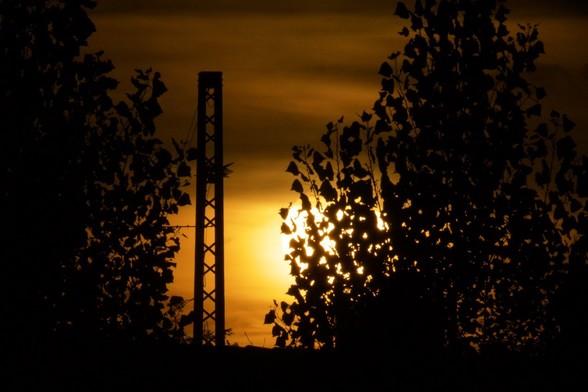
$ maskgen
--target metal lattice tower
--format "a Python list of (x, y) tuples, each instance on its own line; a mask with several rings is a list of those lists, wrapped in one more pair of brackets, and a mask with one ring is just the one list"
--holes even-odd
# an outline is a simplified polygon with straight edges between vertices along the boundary
[(224, 284), (224, 245), (223, 180), (224, 176), (223, 153), (222, 76), (222, 72), (199, 72), (198, 78), (197, 134), (196, 207), (195, 259), (194, 342), (198, 345), (213, 345), (221, 348), (225, 343), (225, 307)]

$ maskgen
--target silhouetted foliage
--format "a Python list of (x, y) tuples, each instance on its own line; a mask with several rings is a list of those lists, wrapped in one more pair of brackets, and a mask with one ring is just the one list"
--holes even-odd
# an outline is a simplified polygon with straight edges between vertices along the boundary
[(134, 88), (125, 101), (114, 103), (108, 94), (118, 85), (108, 74), (114, 67), (101, 53), (83, 55), (82, 50), (95, 27), (85, 11), (95, 6), (95, 1), (29, 1), (4, 1), (0, 5), (0, 124), (2, 136), (0, 209), (2, 277), (2, 315), (6, 338), (22, 346), (24, 341), (34, 344), (55, 336), (112, 337), (137, 340), (145, 337), (183, 339), (183, 324), (174, 321), (182, 298), (167, 296), (167, 285), (173, 281), (173, 259), (180, 246), (179, 239), (168, 220), (169, 214), (176, 214), (180, 206), (190, 203), (189, 196), (180, 189), (189, 183), (190, 173), (183, 147), (174, 142), (175, 151), (171, 153), (155, 135), (155, 118), (162, 112), (157, 99), (167, 90), (158, 72), (138, 70), (131, 80)]
[(407, 39), (403, 51), (392, 53), (379, 69), (383, 85), (371, 113), (363, 113), (360, 120), (346, 126), (342, 120), (327, 125), (320, 150), (309, 146), (295, 147), (288, 171), (296, 177), (291, 189), (300, 195), (299, 206), (282, 209), (282, 233), (292, 236), (287, 256), (295, 282), (288, 291), (294, 302), (277, 305), (266, 316), (265, 323), (272, 324), (277, 347), (383, 347), (407, 350), (463, 349), (532, 351), (586, 341), (588, 298), (587, 289), (588, 232), (587, 196), (588, 158), (578, 152), (571, 132), (575, 125), (566, 115), (553, 110), (547, 115), (542, 103), (546, 90), (527, 81), (544, 49), (535, 25), (517, 25), (513, 34), (506, 22), (509, 11), (503, 1), (417, 1), (412, 11), (399, 1), (395, 14), (408, 22), (399, 34)]

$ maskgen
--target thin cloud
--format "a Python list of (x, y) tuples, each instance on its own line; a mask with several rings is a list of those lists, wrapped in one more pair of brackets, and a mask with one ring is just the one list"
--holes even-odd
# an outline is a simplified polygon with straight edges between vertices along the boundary
[[(371, 108), (379, 90), (378, 68), (394, 45), (400, 25), (393, 17), (366, 17), (347, 15), (323, 18), (315, 15), (285, 15), (278, 17), (248, 14), (240, 17), (161, 16), (119, 14), (96, 16), (97, 32), (91, 43), (95, 50), (104, 49), (116, 66), (115, 77), (123, 82), (121, 90), (129, 89), (128, 77), (135, 68), (152, 67), (160, 72), (169, 90), (161, 99), (164, 112), (158, 123), (162, 131), (178, 138), (184, 137), (196, 100), (197, 73), (202, 70), (219, 70), (223, 72), (224, 84), (226, 143), (227, 155), (278, 156), (289, 153), (290, 145), (313, 141), (328, 122), (344, 115), (348, 118)], [(115, 38), (117, 45), (111, 45)]]

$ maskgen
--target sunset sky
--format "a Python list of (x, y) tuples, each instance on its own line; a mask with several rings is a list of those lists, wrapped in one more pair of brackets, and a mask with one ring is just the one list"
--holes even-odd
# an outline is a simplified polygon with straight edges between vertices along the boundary
[[(279, 209), (296, 200), (296, 194), (290, 191), (292, 176), (285, 172), (293, 145), (317, 143), (327, 123), (343, 116), (350, 122), (372, 106), (380, 87), (379, 67), (389, 54), (403, 48), (404, 40), (396, 33), (403, 27), (402, 20), (394, 16), (396, 0), (273, 0), (99, 0), (97, 8), (89, 13), (98, 30), (90, 40), (90, 51), (104, 50), (116, 67), (113, 76), (121, 82), (120, 93), (130, 91), (129, 79), (134, 69), (151, 67), (160, 73), (169, 90), (160, 100), (164, 112), (157, 123), (159, 137), (167, 142), (172, 137), (182, 141), (189, 132), (197, 101), (197, 76), (200, 71), (223, 71), (225, 163), (233, 162), (233, 172), (225, 182), (225, 214), (226, 326), (235, 332), (228, 340), (242, 345), (272, 347), (271, 326), (263, 326), (263, 317), (274, 300), (291, 300), (285, 293), (290, 283), (288, 264), (284, 261), (281, 245)], [(518, 0), (506, 2), (512, 10), (509, 19), (513, 31), (516, 23), (539, 23), (540, 38), (545, 42), (546, 54), (539, 62), (534, 80), (548, 89), (546, 103), (570, 116), (578, 125), (575, 132), (584, 152), (588, 152), (588, 2), (571, 0), (551, 1)], [(185, 229), (171, 293), (193, 298), (194, 229)], [(183, 210), (175, 224), (194, 225), (194, 210), (192, 206)]]

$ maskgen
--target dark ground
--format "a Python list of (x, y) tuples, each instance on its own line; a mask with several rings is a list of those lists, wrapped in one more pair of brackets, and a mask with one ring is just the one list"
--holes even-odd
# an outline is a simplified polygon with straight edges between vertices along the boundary
[(39, 347), (4, 356), (2, 391), (264, 391), (486, 391), (588, 391), (588, 363), (585, 357), (571, 356), (564, 353), (540, 357), (526, 357), (518, 355), (451, 355), (446, 353), (434, 355), (395, 356), (382, 352), (337, 353), (290, 351), (252, 347), (227, 347), (221, 350), (180, 346), (147, 344), (130, 346), (111, 343), (91, 342), (87, 345)]

